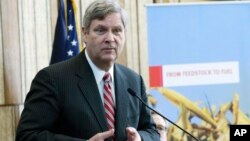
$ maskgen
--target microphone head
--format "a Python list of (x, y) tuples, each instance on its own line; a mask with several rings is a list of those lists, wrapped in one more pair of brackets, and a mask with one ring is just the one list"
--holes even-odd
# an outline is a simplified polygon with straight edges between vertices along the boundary
[(127, 91), (133, 96), (137, 95), (136, 94), (131, 88), (128, 88)]

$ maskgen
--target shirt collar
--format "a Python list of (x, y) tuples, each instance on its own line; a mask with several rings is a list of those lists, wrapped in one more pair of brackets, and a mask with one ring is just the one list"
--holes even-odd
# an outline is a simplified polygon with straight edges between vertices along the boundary
[[(85, 50), (85, 55), (89, 64), (90, 64), (90, 66), (93, 72), (97, 83), (103, 82), (102, 81), (102, 80), (106, 72), (103, 70), (102, 70), (95, 65), (90, 58), (87, 52), (87, 50)], [(114, 76), (114, 65), (112, 65), (108, 72), (110, 73), (111, 77), (111, 81), (113, 84)]]

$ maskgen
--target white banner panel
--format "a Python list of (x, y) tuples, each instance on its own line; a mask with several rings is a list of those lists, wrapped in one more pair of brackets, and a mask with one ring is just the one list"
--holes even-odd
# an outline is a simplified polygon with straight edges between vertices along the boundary
[(239, 83), (239, 63), (235, 61), (236, 62), (227, 62), (207, 63), (188, 64), (168, 65), (164, 65), (163, 68), (163, 84), (165, 87), (184, 86), (194, 85), (215, 84), (235, 83)]

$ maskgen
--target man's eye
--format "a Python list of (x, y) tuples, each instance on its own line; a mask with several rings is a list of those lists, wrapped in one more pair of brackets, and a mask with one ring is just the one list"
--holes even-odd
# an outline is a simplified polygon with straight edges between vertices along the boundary
[(121, 32), (121, 29), (119, 28), (115, 29), (113, 29), (113, 33), (117, 34)]
[(159, 131), (166, 131), (167, 129), (167, 128), (161, 125), (156, 125), (156, 129)]
[(98, 34), (103, 34), (105, 31), (105, 29), (103, 28), (98, 28), (94, 31)]

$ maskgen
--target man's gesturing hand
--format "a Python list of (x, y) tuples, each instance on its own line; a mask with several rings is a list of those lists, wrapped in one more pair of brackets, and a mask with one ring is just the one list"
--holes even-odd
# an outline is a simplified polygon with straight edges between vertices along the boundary
[(88, 141), (103, 141), (108, 138), (114, 136), (114, 129), (111, 129), (111, 130), (100, 133), (98, 133), (89, 139)]

